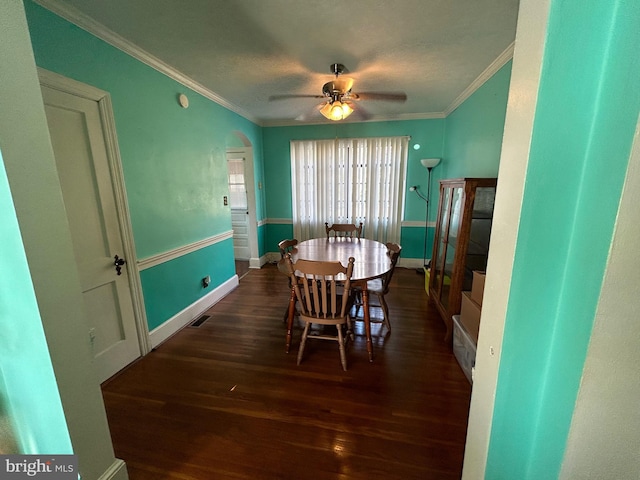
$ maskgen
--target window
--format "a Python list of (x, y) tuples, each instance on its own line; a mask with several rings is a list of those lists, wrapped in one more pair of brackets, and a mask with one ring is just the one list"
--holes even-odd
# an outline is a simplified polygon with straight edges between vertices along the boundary
[(236, 209), (247, 210), (248, 208), (247, 194), (246, 190), (244, 172), (244, 159), (241, 158), (228, 159), (228, 181), (230, 197), (230, 205), (231, 209)]
[(344, 139), (309, 141), (291, 141), (293, 222), (294, 236), (300, 240), (325, 236), (325, 223), (364, 223), (364, 237), (384, 242), (400, 242), (400, 224), (402, 214), (406, 164), (409, 137), (385, 137), (379, 138)]

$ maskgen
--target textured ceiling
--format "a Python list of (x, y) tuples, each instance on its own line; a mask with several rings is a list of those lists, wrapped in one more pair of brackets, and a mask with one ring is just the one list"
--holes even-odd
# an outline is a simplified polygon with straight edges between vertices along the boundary
[(518, 0), (146, 0), (35, 0), (103, 37), (115, 33), (119, 44), (123, 41), (159, 60), (199, 86), (201, 91), (242, 115), (262, 125), (292, 124), (299, 115), (310, 112), (319, 101), (312, 98), (269, 101), (269, 96), (280, 94), (321, 94), (322, 85), (333, 78), (329, 69), (332, 63), (344, 63), (354, 81), (353, 91), (404, 91), (409, 99), (403, 103), (363, 100), (358, 103), (374, 120), (428, 118), (445, 114), (483, 72), (508, 52), (515, 37)]

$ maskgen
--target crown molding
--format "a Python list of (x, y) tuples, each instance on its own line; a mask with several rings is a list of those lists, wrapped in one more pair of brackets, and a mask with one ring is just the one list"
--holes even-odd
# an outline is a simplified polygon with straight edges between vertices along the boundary
[[(437, 112), (417, 114), (403, 114), (390, 117), (379, 116), (373, 117), (365, 121), (357, 121), (357, 123), (411, 120), (436, 119), (441, 119), (446, 118), (459, 106), (471, 96), (513, 57), (515, 41), (513, 42), (465, 89), (443, 112)], [(268, 127), (293, 126), (320, 124), (327, 124), (327, 121), (322, 118), (315, 122), (308, 122), (302, 123), (294, 121), (262, 121), (261, 126)], [(339, 123), (356, 123), (355, 121), (344, 120)]]
[(513, 58), (514, 48), (514, 41), (474, 80), (457, 98), (456, 98), (444, 112), (445, 117), (449, 116), (452, 112), (466, 100), (487, 81), (501, 68), (510, 60)]
[[(199, 94), (261, 127), (278, 127), (328, 124), (323, 118), (313, 122), (306, 122), (260, 119), (238, 107), (143, 49), (127, 40), (75, 8), (59, 0), (32, 0), (36, 3), (134, 58)], [(488, 80), (513, 57), (514, 47), (514, 41), (442, 112), (437, 112), (395, 115), (391, 116), (376, 116), (366, 120), (351, 121), (346, 120), (339, 123), (363, 123), (434, 119), (443, 119), (449, 115)]]
[(260, 125), (260, 120), (225, 99), (138, 46), (130, 42), (80, 11), (74, 7), (57, 0), (34, 0), (36, 3), (125, 53), (199, 94), (254, 123)]

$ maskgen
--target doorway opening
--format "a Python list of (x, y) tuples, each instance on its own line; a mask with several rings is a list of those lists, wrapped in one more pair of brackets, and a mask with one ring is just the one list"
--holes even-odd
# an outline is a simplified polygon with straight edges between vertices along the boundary
[(257, 218), (257, 208), (252, 146), (250, 141), (242, 132), (234, 131), (229, 137), (227, 145), (236, 144), (240, 142), (243, 146), (228, 147), (226, 153), (228, 169), (229, 189), (229, 204), (232, 221), (234, 253), (236, 264), (236, 273), (240, 279), (248, 273), (249, 269), (261, 267), (258, 247)]

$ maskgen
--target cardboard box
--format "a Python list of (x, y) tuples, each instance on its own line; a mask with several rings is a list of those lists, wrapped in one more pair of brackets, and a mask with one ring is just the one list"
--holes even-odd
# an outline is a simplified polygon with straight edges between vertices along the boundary
[(462, 297), (460, 319), (461, 324), (473, 339), (477, 344), (479, 329), (481, 310), (481, 306), (471, 298), (471, 292), (467, 291), (462, 291)]
[(486, 273), (482, 271), (473, 271), (472, 287), (471, 292), (471, 299), (481, 306), (482, 304)]

